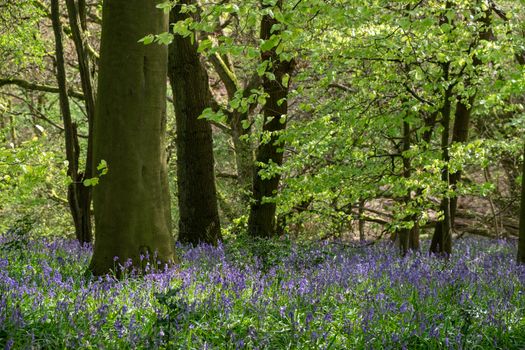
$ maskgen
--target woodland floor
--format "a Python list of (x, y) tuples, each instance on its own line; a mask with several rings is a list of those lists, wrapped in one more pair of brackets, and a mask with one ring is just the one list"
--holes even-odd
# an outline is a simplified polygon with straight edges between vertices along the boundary
[[(166, 348), (207, 349), (387, 349), (411, 348), (432, 349), (523, 349), (525, 345), (525, 268), (515, 265), (515, 242), (470, 237), (454, 240), (454, 255), (447, 261), (417, 253), (400, 259), (396, 248), (386, 241), (368, 246), (328, 243), (295, 243), (285, 240), (256, 242), (237, 239), (218, 246), (178, 247), (181, 264), (160, 272), (153, 272), (139, 278), (130, 270), (121, 281), (110, 275), (92, 279), (85, 274), (92, 248), (67, 240), (51, 240), (4, 236), (0, 240), (0, 347), (8, 349), (49, 348), (161, 349)], [(423, 253), (429, 243), (423, 240)]]

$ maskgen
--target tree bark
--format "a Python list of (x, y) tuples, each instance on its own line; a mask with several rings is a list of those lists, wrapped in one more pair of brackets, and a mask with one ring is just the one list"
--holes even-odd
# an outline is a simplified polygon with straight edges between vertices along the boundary
[[(197, 42), (193, 43), (190, 37), (175, 36), (169, 50), (169, 76), (174, 98), (177, 133), (177, 174), (179, 209), (180, 216), (179, 223), (179, 241), (192, 244), (205, 243), (216, 244), (221, 237), (215, 180), (212, 130), (209, 121), (198, 118), (206, 108), (210, 107), (211, 97), (209, 90), (208, 75), (200, 60), (200, 56), (197, 50)], [(180, 13), (182, 4), (191, 4), (193, 0), (182, 0), (172, 10), (170, 16), (170, 23), (182, 21), (189, 17), (189, 13)]]
[[(282, 122), (281, 117), (286, 115), (288, 111), (288, 84), (282, 85), (283, 78), (293, 70), (293, 62), (280, 60), (275, 47), (269, 50), (261, 52), (261, 60), (270, 62), (268, 71), (274, 75), (275, 79), (270, 79), (265, 73), (262, 83), (263, 89), (268, 96), (263, 109), (263, 133), (269, 133), (270, 137), (268, 141), (261, 142), (257, 149), (256, 164), (267, 164), (271, 162), (281, 166), (283, 159), (282, 145), (279, 143), (279, 132), (286, 128), (286, 121)], [(248, 223), (249, 235), (261, 237), (272, 237), (276, 231), (276, 202), (264, 202), (265, 198), (273, 198), (278, 189), (280, 175), (274, 175), (269, 178), (264, 178), (255, 170), (253, 181), (253, 201), (251, 205)], [(280, 35), (279, 29), (272, 32), (272, 26), (278, 24), (277, 20), (269, 15), (262, 17), (260, 35), (261, 39), (267, 40), (273, 35)], [(278, 0), (275, 6), (282, 7), (282, 0)]]
[[(84, 15), (85, 15), (85, 3), (81, 0), (76, 5), (74, 0), (66, 0), (66, 3), (73, 41), (75, 46), (79, 67), (81, 82), (88, 121), (88, 135), (85, 166), (83, 174), (79, 174), (80, 180), (93, 178), (93, 123), (95, 116), (95, 99), (90, 70), (90, 63), (88, 51), (86, 50), (85, 33), (86, 27)], [(88, 243), (92, 241), (91, 209), (92, 195), (91, 187), (83, 186), (79, 186), (78, 197), (79, 209), (81, 212), (81, 223), (83, 235)]]
[(94, 124), (94, 166), (104, 159), (108, 166), (108, 173), (100, 178), (99, 184), (94, 187), (93, 196), (96, 230), (94, 252), (90, 266), (91, 273), (98, 275), (110, 272), (116, 266), (115, 259), (121, 264), (129, 260), (137, 267), (143, 267), (146, 262), (151, 262), (155, 268), (158, 264), (169, 264), (175, 259), (173, 242), (170, 232), (171, 225), (169, 192), (165, 148), (166, 104), (167, 47), (163, 45), (145, 45), (137, 41), (150, 33), (160, 33), (168, 30), (168, 18), (156, 5), (159, 1), (135, 0), (109, 0), (104, 2), (97, 102)]
[(91, 242), (92, 238), (90, 220), (90, 201), (85, 200), (85, 194), (90, 191), (82, 184), (83, 174), (79, 173), (79, 158), (80, 152), (78, 144), (78, 137), (76, 125), (72, 120), (68, 98), (63, 43), (58, 0), (51, 0), (51, 14), (55, 39), (57, 74), (57, 79), (59, 95), (60, 108), (64, 126), (66, 157), (68, 164), (67, 174), (71, 181), (68, 187), (68, 201), (75, 228), (75, 233), (77, 240), (81, 243)]
[[(444, 196), (439, 209), (443, 212), (444, 220), (436, 222), (436, 228), (433, 235), (430, 248), (430, 253), (445, 255), (450, 255), (452, 247), (451, 225), (450, 214), (450, 198), (448, 194), (444, 192)], [(442, 180), (447, 186), (446, 192), (447, 192), (450, 185), (450, 176), (448, 168), (448, 164), (450, 160), (449, 149), (450, 126), (451, 110), (452, 85), (450, 84), (445, 91), (443, 105), (440, 111), (441, 117), (441, 123), (443, 127), (441, 144), (442, 154), (442, 159), (445, 163), (445, 164), (442, 170)], [(443, 64), (444, 81), (449, 81), (450, 62), (448, 62)]]

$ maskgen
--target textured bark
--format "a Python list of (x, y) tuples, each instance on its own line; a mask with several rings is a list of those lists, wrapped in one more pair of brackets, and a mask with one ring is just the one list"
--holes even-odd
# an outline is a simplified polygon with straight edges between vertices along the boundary
[(134, 266), (142, 266), (141, 256), (146, 257), (153, 263), (170, 264), (174, 259), (174, 248), (170, 230), (171, 224), (165, 148), (167, 47), (162, 45), (144, 45), (137, 41), (150, 33), (160, 33), (168, 30), (168, 18), (156, 7), (157, 1), (138, 0), (134, 1), (120, 0), (109, 0), (104, 2), (97, 102), (94, 125), (94, 165), (105, 159), (108, 165), (108, 173), (100, 178), (100, 183), (94, 187), (93, 196), (96, 229), (94, 251), (89, 269), (96, 275), (107, 273), (115, 267), (114, 257), (118, 257), (120, 264), (130, 259)]
[(62, 28), (60, 20), (59, 5), (58, 0), (53, 0), (51, 3), (51, 15), (55, 40), (56, 56), (57, 78), (60, 107), (64, 126), (66, 157), (68, 161), (68, 168), (67, 173), (72, 182), (68, 186), (68, 202), (75, 228), (75, 234), (78, 241), (82, 243), (91, 242), (92, 238), (91, 232), (90, 207), (90, 200), (86, 200), (86, 194), (89, 194), (89, 190), (82, 185), (83, 174), (79, 172), (79, 160), (80, 150), (78, 144), (78, 138), (76, 126), (72, 121), (68, 97), (63, 45), (62, 38)]
[[(210, 107), (210, 96), (207, 72), (201, 64), (196, 42), (192, 43), (190, 37), (175, 36), (169, 50), (169, 65), (168, 72), (173, 92), (177, 131), (177, 174), (179, 209), (180, 216), (178, 241), (197, 244), (202, 242), (216, 244), (221, 237), (215, 181), (212, 133), (210, 122), (198, 118), (204, 109)], [(170, 18), (172, 24), (187, 18), (189, 14), (180, 12), (182, 4), (191, 4), (192, 0), (185, 0), (178, 3), (171, 11)]]
[[(525, 162), (524, 160), (522, 171), (522, 177), (521, 200), (520, 210), (519, 227), (519, 238), (517, 258), (517, 264), (525, 264)], [(525, 157), (525, 150), (524, 155)]]
[(419, 224), (416, 220), (418, 219), (415, 216), (414, 220), (415, 222), (413, 227), (410, 231), (409, 238), (409, 249), (413, 251), (419, 251), (420, 247), (420, 229)]
[[(281, 116), (286, 115), (288, 111), (287, 97), (288, 93), (288, 87), (281, 84), (283, 78), (286, 74), (290, 74), (293, 69), (293, 62), (281, 61), (274, 48), (261, 53), (261, 59), (270, 63), (269, 71), (274, 74), (276, 80), (270, 80), (265, 74), (262, 84), (264, 90), (268, 96), (263, 109), (263, 133), (270, 133), (270, 140), (266, 142), (261, 142), (257, 149), (256, 164), (267, 164), (271, 162), (281, 165), (283, 160), (282, 145), (278, 144), (279, 132), (285, 129), (286, 123), (281, 121)], [(276, 174), (270, 178), (262, 178), (256, 170), (253, 179), (253, 201), (251, 205), (248, 223), (248, 230), (251, 236), (270, 237), (276, 233), (276, 204), (272, 202), (263, 202), (264, 198), (273, 198), (278, 188), (280, 176)], [(279, 35), (279, 31), (272, 31), (272, 26), (279, 22), (267, 14), (261, 20), (261, 39), (266, 40), (273, 35)], [(281, 7), (283, 2), (278, 0), (276, 6)]]

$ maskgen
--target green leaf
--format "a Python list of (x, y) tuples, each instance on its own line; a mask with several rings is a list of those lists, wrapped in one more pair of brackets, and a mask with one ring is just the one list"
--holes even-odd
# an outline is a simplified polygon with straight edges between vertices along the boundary
[(241, 121), (241, 125), (244, 130), (246, 130), (250, 128), (251, 124), (251, 122), (249, 120), (245, 119)]
[(150, 34), (143, 38), (137, 41), (143, 43), (144, 45), (148, 45), (154, 42), (155, 38), (156, 37), (152, 34)]
[(156, 41), (160, 44), (164, 45), (168, 45), (172, 43), (174, 38), (173, 34), (172, 34), (168, 32), (166, 32), (156, 35)]
[(198, 52), (201, 53), (206, 51), (212, 47), (212, 41), (209, 39), (205, 39), (200, 41), (198, 49)]
[(264, 52), (264, 51), (268, 51), (277, 46), (280, 40), (280, 36), (276, 35), (272, 35), (269, 39), (265, 40), (263, 40), (260, 46), (260, 50)]
[(198, 119), (203, 119), (219, 123), (222, 123), (226, 121), (226, 117), (222, 111), (220, 110), (216, 112), (214, 111), (210, 108), (205, 108), (207, 109), (204, 109), (200, 116), (199, 115)]
[(101, 160), (97, 167), (97, 169), (99, 172), (100, 176), (106, 175), (107, 174), (109, 169), (108, 168), (107, 162), (105, 160)]
[(170, 1), (166, 1), (161, 3), (160, 3), (156, 5), (156, 8), (163, 10), (164, 13), (167, 14), (170, 12), (173, 6), (172, 2)]
[(257, 73), (261, 78), (265, 73), (268, 65), (268, 61), (264, 61), (260, 63), (257, 68)]
[(86, 179), (83, 181), (83, 185), (86, 187), (90, 187), (96, 186), (99, 182), (99, 178), (97, 177), (93, 177), (95, 178)]
[(288, 87), (290, 76), (289, 74), (285, 74), (282, 78), (281, 84), (282, 82), (283, 87)]

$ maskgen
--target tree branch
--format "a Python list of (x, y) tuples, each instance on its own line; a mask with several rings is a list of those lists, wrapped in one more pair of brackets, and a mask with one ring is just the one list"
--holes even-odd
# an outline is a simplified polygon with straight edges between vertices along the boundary
[[(59, 93), (59, 88), (55, 86), (46, 85), (42, 85), (30, 82), (25, 80), (12, 78), (7, 78), (3, 79), (0, 79), (0, 87), (5, 86), (11, 85), (15, 85), (27, 90), (55, 93)], [(84, 95), (81, 93), (70, 88), (67, 92), (69, 96), (79, 99), (84, 100)]]

